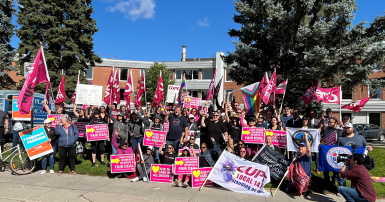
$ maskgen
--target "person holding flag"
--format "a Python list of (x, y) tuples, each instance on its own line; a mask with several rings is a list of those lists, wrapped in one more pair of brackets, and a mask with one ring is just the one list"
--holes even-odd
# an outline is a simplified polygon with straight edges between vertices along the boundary
[(180, 88), (179, 90), (178, 99), (179, 106), (182, 106), (182, 100), (184, 99), (183, 92), (184, 88), (186, 87), (185, 74), (183, 74), (183, 76)]
[(133, 179), (132, 178), (132, 182), (136, 182), (140, 180), (143, 180), (143, 182), (147, 182), (149, 180), (148, 177), (149, 173), (150, 175), (151, 168), (151, 164), (153, 164), (154, 163), (155, 153), (152, 146), (148, 146), (145, 154), (143, 154), (143, 159), (140, 159), (140, 163), (138, 164), (137, 165), (137, 169), (139, 173), (139, 176)]

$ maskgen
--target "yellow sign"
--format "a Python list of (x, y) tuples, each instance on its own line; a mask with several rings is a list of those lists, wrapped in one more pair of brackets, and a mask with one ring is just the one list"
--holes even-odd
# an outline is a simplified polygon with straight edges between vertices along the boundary
[(87, 129), (87, 132), (94, 132), (96, 130), (93, 128), (89, 128), (91, 129)]
[(112, 159), (111, 162), (112, 163), (119, 163), (120, 161), (117, 157), (116, 159)]

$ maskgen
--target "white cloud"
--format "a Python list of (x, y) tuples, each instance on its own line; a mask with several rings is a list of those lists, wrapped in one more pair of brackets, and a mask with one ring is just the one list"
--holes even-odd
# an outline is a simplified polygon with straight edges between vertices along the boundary
[(126, 0), (128, 1), (123, 1), (116, 3), (116, 5), (112, 7), (108, 7), (107, 10), (111, 12), (119, 11), (120, 12), (124, 14), (125, 18), (130, 19), (134, 21), (138, 19), (139, 18), (149, 19), (153, 19), (155, 13), (154, 9), (156, 5), (154, 0)]
[(208, 18), (203, 18), (203, 21), (199, 19), (197, 20), (197, 24), (202, 27), (206, 27), (210, 26), (210, 24), (207, 19)]

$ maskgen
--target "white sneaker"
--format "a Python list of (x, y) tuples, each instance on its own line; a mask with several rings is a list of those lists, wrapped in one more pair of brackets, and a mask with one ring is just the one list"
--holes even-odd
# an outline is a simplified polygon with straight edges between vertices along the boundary
[(135, 178), (130, 181), (135, 182), (139, 181), (139, 178), (137, 177)]
[(42, 173), (42, 175), (46, 173), (45, 169), (44, 171), (43, 169), (40, 173), (41, 175)]
[(147, 178), (145, 177), (143, 177), (143, 182), (147, 182)]
[(53, 169), (50, 169), (50, 173), (53, 174), (55, 173)]

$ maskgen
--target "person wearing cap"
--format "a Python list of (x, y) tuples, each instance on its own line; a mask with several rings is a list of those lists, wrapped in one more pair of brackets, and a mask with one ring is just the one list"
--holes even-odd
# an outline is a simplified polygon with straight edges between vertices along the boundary
[[(305, 173), (311, 178), (311, 172), (312, 160), (311, 149), (310, 144), (308, 138), (308, 133), (305, 132), (303, 137), (305, 142), (300, 143), (298, 146), (298, 151), (296, 154), (296, 158), (298, 158), (298, 161)], [(293, 192), (298, 191), (291, 181), (290, 180), (286, 187), (286, 193), (290, 193)], [(305, 192), (304, 191), (303, 195), (308, 195), (309, 191)], [(289, 165), (288, 168), (289, 170)]]
[[(127, 124), (123, 120), (123, 114), (122, 112), (118, 112), (116, 116), (117, 116), (117, 118), (113, 118), (115, 117), (111, 114), (109, 116), (110, 118), (113, 122), (113, 131), (118, 131), (118, 139), (119, 141), (123, 139), (124, 141), (129, 142), (129, 138), (128, 134), (129, 132), (129, 128)], [(114, 142), (112, 142), (112, 153), (115, 154), (116, 154), (117, 151), (114, 145)], [(116, 140), (115, 143), (117, 143)]]
[(153, 114), (150, 114), (152, 118), (152, 121), (155, 122), (155, 118), (158, 117), (160, 121), (161, 124), (163, 124), (163, 120), (165, 115), (163, 114), (162, 109), (159, 105), (158, 108), (157, 106)]
[[(191, 178), (191, 174), (183, 175), (184, 174), (179, 174), (178, 177), (178, 179), (175, 179), (174, 184), (175, 182), (175, 186), (184, 187), (182, 188), (187, 188), (189, 186), (188, 184)], [(183, 150), (181, 154), (180, 153), (180, 157), (192, 157), (190, 156), (196, 157), (196, 155), (193, 149), (191, 150), (191, 154), (188, 147), (183, 147)], [(184, 183), (183, 180), (183, 178), (184, 179)], [(182, 183), (183, 182), (183, 185)]]
[[(209, 138), (213, 137), (215, 142), (220, 145), (223, 145), (225, 141), (227, 138), (226, 137), (228, 136), (227, 129), (225, 125), (226, 124), (221, 121), (219, 121), (219, 116), (221, 115), (217, 112), (214, 112), (212, 121), (210, 120), (205, 121), (206, 117), (207, 119), (208, 117), (207, 113), (202, 119), (201, 123), (201, 127), (206, 128), (207, 128), (208, 138)], [(213, 148), (213, 144), (209, 145), (210, 148)], [(220, 155), (221, 153), (217, 154)]]
[(140, 164), (137, 165), (137, 169), (139, 173), (139, 176), (133, 179), (132, 178), (132, 182), (136, 182), (140, 180), (143, 180), (143, 182), (147, 182), (149, 180), (148, 177), (149, 173), (150, 175), (151, 168), (151, 164), (155, 163), (154, 162), (155, 154), (153, 151), (154, 148), (152, 146), (148, 146), (145, 154), (143, 154), (143, 159)]
[[(195, 132), (193, 133), (198, 134), (198, 128), (197, 124), (195, 120), (195, 116), (192, 114), (191, 113), (188, 117), (188, 129), (189, 133), (191, 132)], [(188, 138), (194, 137), (193, 139), (195, 140), (197, 137), (197, 135), (191, 136), (189, 134), (185, 134), (183, 133), (180, 140), (180, 144), (183, 148), (183, 146), (187, 146), (190, 142), (191, 139)], [(199, 146), (196, 144), (195, 144), (197, 148), (194, 149), (199, 149)]]
[[(361, 135), (356, 135), (354, 132), (353, 128), (354, 128), (352, 123), (348, 122), (347, 121), (344, 125), (343, 131), (345, 135), (345, 136), (338, 137), (337, 140), (336, 145), (339, 146), (349, 146), (353, 148), (356, 148), (360, 146), (366, 146), (368, 151), (372, 151), (373, 149), (366, 141), (364, 137)], [(346, 179), (342, 177), (337, 173), (336, 180), (339, 186), (345, 186), (346, 188)]]
[[(53, 150), (54, 151), (55, 151), (55, 143), (58, 136), (55, 132), (55, 128), (53, 127), (52, 126), (52, 121), (48, 119), (45, 119), (44, 122), (44, 129), (46, 133), (48, 138), (48, 142), (49, 142)], [(50, 171), (51, 174), (55, 173), (54, 172), (54, 156), (55, 152), (43, 156), (42, 161), (42, 169), (40, 173), (40, 174), (44, 174), (46, 173), (47, 161), (49, 161)]]
[(162, 123), (160, 122), (162, 122), (162, 118), (160, 114), (156, 114), (154, 117), (153, 125), (152, 123), (149, 128), (151, 130), (164, 131), (164, 127)]
[[(112, 145), (116, 151), (117, 156), (118, 155), (123, 154), (133, 154), (133, 151), (131, 147), (128, 147), (128, 143), (122, 137), (119, 141), (119, 145), (117, 142), (118, 137), (119, 133), (120, 132), (116, 129), (115, 128), (115, 133), (113, 137)], [(118, 174), (120, 175), (115, 176), (115, 178), (119, 178), (123, 175), (122, 174)], [(125, 176), (128, 176), (126, 175), (128, 174), (124, 173)]]

